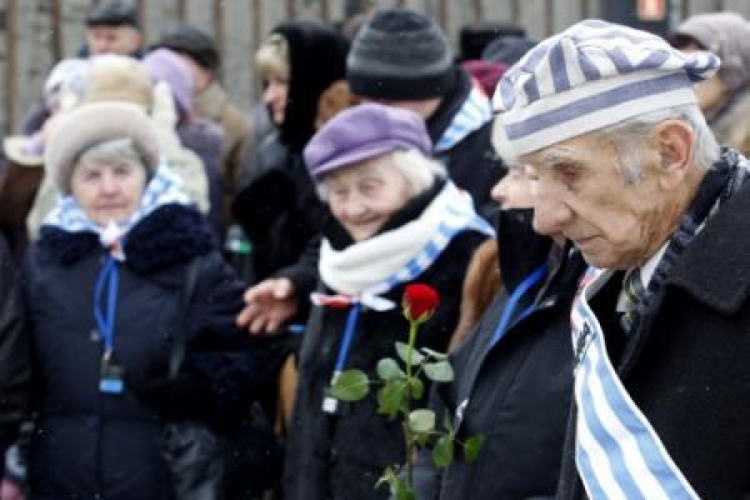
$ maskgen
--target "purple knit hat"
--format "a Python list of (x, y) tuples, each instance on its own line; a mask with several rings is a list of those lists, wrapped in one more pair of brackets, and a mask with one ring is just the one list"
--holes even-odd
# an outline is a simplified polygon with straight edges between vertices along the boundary
[(396, 150), (416, 150), (427, 156), (431, 155), (432, 145), (424, 121), (421, 116), (412, 111), (379, 104), (368, 103), (352, 107), (341, 112), (323, 126), (310, 141), (304, 150), (305, 163), (312, 177), (319, 179), (325, 174), (333, 170)]
[(191, 73), (187, 65), (175, 52), (168, 49), (160, 48), (147, 54), (143, 59), (143, 63), (150, 75), (154, 83), (165, 81), (168, 85), (177, 104), (180, 110), (184, 112), (191, 109), (193, 104), (193, 82)]

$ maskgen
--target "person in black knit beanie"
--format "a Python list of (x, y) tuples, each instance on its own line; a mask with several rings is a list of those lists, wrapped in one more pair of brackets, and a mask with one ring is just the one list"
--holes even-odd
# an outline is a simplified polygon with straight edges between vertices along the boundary
[(446, 164), (450, 178), (460, 187), (471, 193), (477, 207), (485, 214), (489, 213), (492, 204), (490, 189), (506, 172), (505, 166), (491, 145), (492, 114), (489, 100), (465, 70), (454, 63), (451, 47), (442, 29), (429, 18), (410, 10), (395, 8), (376, 11), (355, 37), (347, 61), (347, 80), (353, 93), (365, 100), (402, 107), (416, 111), (425, 119), (429, 134), (434, 144), (433, 155)]

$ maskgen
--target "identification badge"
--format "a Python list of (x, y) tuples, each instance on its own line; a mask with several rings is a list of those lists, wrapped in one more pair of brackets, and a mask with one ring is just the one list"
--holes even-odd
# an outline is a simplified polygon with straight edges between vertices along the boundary
[(322, 410), (326, 413), (330, 414), (335, 415), (339, 413), (340, 401), (335, 398), (330, 396), (326, 396), (323, 400), (322, 406)]
[(99, 388), (100, 392), (105, 394), (116, 395), (123, 393), (124, 389), (123, 369), (115, 360), (111, 352), (108, 352), (103, 355), (101, 362)]

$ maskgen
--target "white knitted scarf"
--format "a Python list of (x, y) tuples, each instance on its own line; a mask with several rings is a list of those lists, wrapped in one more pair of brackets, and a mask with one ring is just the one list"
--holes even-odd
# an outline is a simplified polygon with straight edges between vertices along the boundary
[(413, 280), (429, 268), (456, 235), (465, 230), (475, 230), (492, 237), (494, 232), (490, 225), (475, 212), (472, 199), (468, 193), (460, 190), (450, 181), (445, 186), (418, 218), (392, 230), (353, 244), (341, 251), (335, 250), (325, 238), (322, 243), (319, 265), (320, 276), (324, 284), (337, 293), (352, 297), (372, 307), (386, 309), (391, 308), (378, 295), (386, 293), (398, 284)]

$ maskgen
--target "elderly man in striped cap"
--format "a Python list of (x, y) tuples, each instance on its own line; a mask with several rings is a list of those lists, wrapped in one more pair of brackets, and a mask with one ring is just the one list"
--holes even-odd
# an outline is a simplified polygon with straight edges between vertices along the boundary
[(575, 407), (571, 417), (559, 491), (559, 498), (737, 499), (750, 492), (750, 254), (747, 239), (750, 232), (750, 163), (735, 151), (718, 146), (699, 109), (692, 85), (713, 75), (721, 61), (709, 52), (680, 53), (652, 34), (590, 19), (542, 42), (504, 75), (492, 103), (499, 114), (493, 138), (503, 157), (513, 159), (535, 179), (534, 228), (542, 234), (562, 234), (576, 245), (590, 266), (572, 311), (573, 342), (576, 358)]

